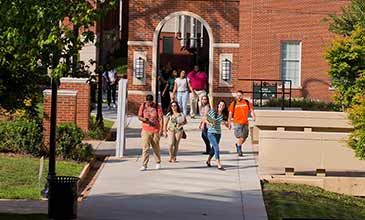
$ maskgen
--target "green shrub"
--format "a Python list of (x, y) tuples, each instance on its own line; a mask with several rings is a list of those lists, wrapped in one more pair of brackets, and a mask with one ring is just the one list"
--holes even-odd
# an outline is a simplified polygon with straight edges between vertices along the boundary
[[(291, 101), (291, 107), (301, 108), (302, 110), (317, 111), (339, 111), (341, 110), (340, 105), (337, 105), (333, 103), (327, 103), (323, 101), (317, 100), (308, 99), (300, 98), (293, 98)], [(263, 106), (266, 107), (281, 107), (282, 102), (282, 98), (275, 98), (267, 101)], [(289, 100), (285, 98), (284, 102), (284, 106), (287, 107), (289, 106)]]
[(42, 144), (42, 132), (38, 123), (33, 120), (18, 119), (11, 121), (0, 121), (0, 152), (7, 152), (27, 154), (31, 154), (37, 156), (45, 154), (45, 149)]
[(57, 156), (61, 157), (64, 159), (71, 159), (79, 161), (88, 161), (93, 155), (93, 151), (91, 146), (83, 143), (82, 142), (84, 135), (83, 131), (74, 124), (70, 123), (60, 124), (57, 128), (56, 137), (57, 144), (56, 151)]
[(98, 140), (102, 140), (105, 139), (106, 135), (107, 135), (107, 131), (104, 129), (100, 128), (96, 127), (98, 128), (91, 129), (88, 131), (87, 136), (92, 139)]
[(361, 99), (361, 103), (353, 106), (354, 107), (350, 108), (348, 113), (350, 120), (351, 120), (354, 127), (354, 131), (352, 133), (349, 138), (349, 145), (355, 150), (356, 156), (362, 159), (365, 159), (365, 96), (360, 98)]

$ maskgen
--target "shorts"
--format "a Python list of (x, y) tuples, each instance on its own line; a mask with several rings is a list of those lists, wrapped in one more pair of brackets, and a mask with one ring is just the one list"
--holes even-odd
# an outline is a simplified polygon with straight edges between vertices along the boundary
[(248, 137), (249, 131), (248, 124), (234, 124), (234, 134), (236, 138), (242, 138), (246, 139)]

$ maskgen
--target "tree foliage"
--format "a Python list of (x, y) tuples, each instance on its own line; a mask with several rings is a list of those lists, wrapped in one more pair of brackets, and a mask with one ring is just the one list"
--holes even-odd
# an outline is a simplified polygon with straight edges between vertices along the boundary
[(352, 0), (351, 4), (348, 6), (343, 8), (342, 10), (342, 14), (341, 15), (331, 14), (327, 20), (330, 20), (330, 24), (329, 29), (334, 33), (347, 36), (351, 35), (354, 30), (358, 26), (365, 28), (365, 0)]
[(341, 104), (345, 109), (357, 103), (354, 97), (362, 91), (364, 90), (363, 83), (364, 78), (363, 78), (365, 67), (365, 30), (358, 26), (350, 36), (344, 37), (338, 37), (332, 44), (326, 53), (326, 58), (330, 66), (329, 74), (332, 80), (332, 86), (336, 89), (335, 101), (339, 104)]
[[(74, 55), (87, 43), (94, 41), (94, 34), (90, 29), (105, 13), (109, 9), (115, 5), (116, 0), (108, 1), (103, 11), (93, 6), (98, 2), (83, 0), (0, 0), (0, 106), (7, 109), (23, 108), (25, 99), (34, 99), (40, 80), (48, 79), (46, 70), (50, 67), (52, 76), (56, 78), (60, 77), (66, 73), (69, 69), (69, 64), (67, 60)], [(80, 29), (81, 33), (76, 37), (73, 32), (73, 27), (70, 22)]]
[(344, 107), (342, 108), (347, 111), (349, 118), (354, 126), (354, 130), (348, 140), (349, 145), (354, 149), (357, 156), (362, 159), (365, 159), (365, 58), (365, 29), (358, 25), (351, 34), (351, 35), (343, 37), (338, 37), (327, 51), (326, 58), (330, 66), (329, 74), (332, 79), (332, 85), (335, 89), (336, 92), (335, 97), (335, 101)]

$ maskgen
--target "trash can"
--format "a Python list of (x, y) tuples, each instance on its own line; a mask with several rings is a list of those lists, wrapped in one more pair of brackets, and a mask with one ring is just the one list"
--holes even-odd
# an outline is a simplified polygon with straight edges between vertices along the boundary
[(67, 176), (56, 176), (48, 178), (49, 189), (48, 198), (48, 211), (50, 219), (58, 219), (62, 220), (75, 219), (77, 218), (77, 197), (78, 188), (77, 184), (79, 180), (79, 177)]

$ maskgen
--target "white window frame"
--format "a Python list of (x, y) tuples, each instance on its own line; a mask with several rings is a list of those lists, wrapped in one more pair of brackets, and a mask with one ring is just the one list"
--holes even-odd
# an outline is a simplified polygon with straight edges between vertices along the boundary
[[(299, 61), (298, 66), (299, 64), (298, 73), (298, 83), (300, 84), (295, 85), (293, 81), (292, 84), (292, 88), (302, 88), (301, 82), (302, 76), (301, 77), (302, 68), (301, 63), (302, 65), (302, 42), (298, 40), (288, 40), (286, 41), (281, 41), (280, 48), (280, 79), (283, 79), (283, 60), (284, 62), (283, 55), (283, 45), (287, 43), (298, 43), (299, 49)], [(286, 83), (285, 86), (286, 87), (288, 88), (289, 87), (289, 83)], [(286, 60), (289, 61), (294, 61), (292, 60)]]

